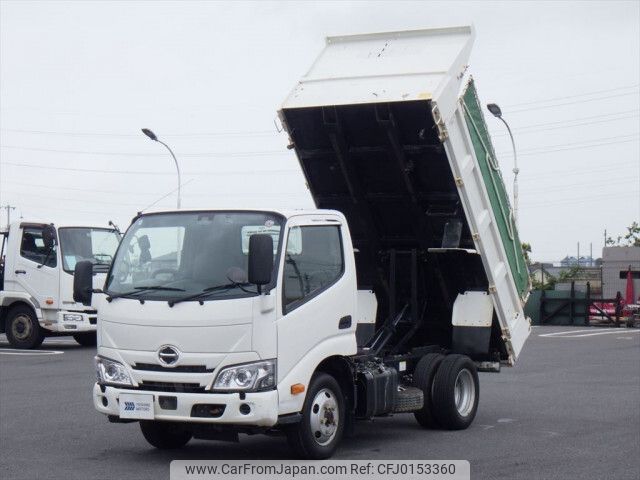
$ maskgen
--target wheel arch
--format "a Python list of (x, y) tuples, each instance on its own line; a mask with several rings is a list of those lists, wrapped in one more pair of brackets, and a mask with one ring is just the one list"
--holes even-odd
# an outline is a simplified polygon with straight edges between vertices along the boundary
[(356, 403), (356, 387), (353, 366), (350, 360), (342, 356), (336, 355), (324, 359), (316, 368), (314, 373), (321, 372), (331, 375), (339, 384), (345, 400), (346, 408), (350, 415), (353, 413)]

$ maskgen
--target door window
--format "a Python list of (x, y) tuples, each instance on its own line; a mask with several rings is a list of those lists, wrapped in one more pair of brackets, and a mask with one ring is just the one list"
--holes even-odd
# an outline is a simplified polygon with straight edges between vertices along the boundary
[(45, 265), (52, 268), (57, 266), (57, 250), (56, 246), (50, 249), (46, 247), (43, 237), (43, 229), (36, 227), (28, 227), (23, 230), (20, 252), (21, 256), (36, 263)]
[(290, 311), (328, 288), (339, 279), (344, 271), (344, 260), (339, 226), (304, 226), (302, 227), (292, 227), (289, 232), (285, 254), (283, 286), (283, 302), (285, 313)]

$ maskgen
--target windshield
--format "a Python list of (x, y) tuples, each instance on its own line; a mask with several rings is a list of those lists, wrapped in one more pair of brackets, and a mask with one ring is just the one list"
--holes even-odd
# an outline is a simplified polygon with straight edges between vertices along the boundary
[(126, 232), (107, 281), (106, 294), (114, 296), (131, 296), (137, 299), (166, 300), (174, 301), (200, 294), (207, 289), (215, 289), (197, 300), (206, 301), (232, 297), (255, 295), (255, 288), (246, 288), (247, 277), (249, 237), (256, 233), (266, 233), (271, 235), (274, 241), (274, 253), (278, 251), (283, 218), (276, 214), (265, 212), (185, 212), (180, 213), (152, 214), (138, 218)]
[(63, 267), (66, 272), (73, 273), (77, 263), (84, 260), (90, 260), (94, 265), (94, 271), (106, 273), (107, 272), (120, 242), (120, 236), (115, 230), (96, 228), (73, 227), (71, 228), (60, 228), (58, 232), (60, 246), (63, 262)]

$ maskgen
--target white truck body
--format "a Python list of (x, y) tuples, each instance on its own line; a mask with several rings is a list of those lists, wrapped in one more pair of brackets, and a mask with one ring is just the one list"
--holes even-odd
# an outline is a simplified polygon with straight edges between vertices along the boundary
[[(55, 225), (56, 246), (48, 253), (42, 237), (43, 229), (52, 225), (35, 222), (19, 221), (11, 224), (2, 237), (3, 279), (0, 290), (0, 331), (4, 332), (11, 329), (11, 311), (19, 306), (25, 306), (33, 312), (43, 336), (55, 334), (72, 335), (96, 332), (97, 312), (73, 300), (73, 269), (75, 262), (82, 258), (74, 251), (81, 237), (87, 238), (87, 232), (95, 232), (104, 243), (100, 245), (93, 245), (101, 250), (95, 252), (110, 256), (103, 269), (97, 268), (94, 279), (96, 288), (104, 284), (108, 264), (112, 258), (119, 242), (119, 235), (113, 230), (100, 227), (90, 227), (78, 225)], [(14, 337), (20, 337), (20, 332), (16, 331), (12, 336), (10, 330), (7, 336), (11, 342)], [(69, 240), (64, 241), (60, 244), (61, 238)]]
[[(484, 165), (469, 137), (460, 94), (473, 37), (471, 27), (457, 28), (330, 38), (323, 53), (283, 105), (280, 115), (318, 208), (312, 211), (242, 210), (207, 210), (144, 213), (135, 218), (124, 236), (103, 291), (93, 293), (79, 280), (78, 297), (98, 310), (97, 382), (93, 390), (94, 407), (115, 422), (139, 421), (146, 440), (161, 449), (184, 445), (191, 438), (222, 438), (240, 432), (284, 429), (299, 456), (327, 458), (352, 420), (397, 412), (415, 412), (420, 425), (457, 429), (467, 428), (477, 409), (477, 368), (498, 371), (501, 365), (513, 365), (530, 331), (522, 308), (528, 289), (515, 286), (513, 255), (509, 256), (495, 205), (480, 169)], [(90, 265), (77, 265), (76, 277), (89, 279)], [(273, 253), (266, 276), (262, 260)]]

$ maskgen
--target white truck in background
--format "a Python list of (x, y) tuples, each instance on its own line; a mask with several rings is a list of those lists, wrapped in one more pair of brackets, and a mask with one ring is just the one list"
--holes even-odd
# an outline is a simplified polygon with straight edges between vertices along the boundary
[(478, 371), (495, 371), (514, 364), (531, 330), (522, 308), (529, 292), (528, 275), (509, 204), (472, 81), (465, 76), (474, 33), (471, 27), (328, 38), (325, 49), (284, 103), (280, 115), (318, 209), (306, 211), (256, 210), (185, 210), (143, 213), (134, 218), (123, 238), (103, 289), (93, 289), (91, 262), (76, 264), (74, 299), (98, 310), (96, 373), (93, 398), (95, 408), (116, 423), (138, 422), (146, 441), (158, 448), (181, 448), (193, 438), (233, 440), (241, 433), (284, 433), (298, 457), (319, 459), (331, 456), (356, 419), (411, 412), (423, 428), (466, 429), (475, 418), (479, 397)]
[(73, 301), (73, 274), (76, 263), (85, 260), (90, 261), (94, 267), (94, 280), (97, 286), (104, 283), (108, 269), (120, 241), (120, 234), (112, 228), (49, 224), (37, 222), (19, 221), (11, 224), (6, 232), (0, 232), (1, 247), (0, 254), (0, 333), (5, 333), (10, 344), (15, 348), (28, 349), (37, 348), (47, 336), (70, 335), (81, 345), (95, 345), (96, 311)]

